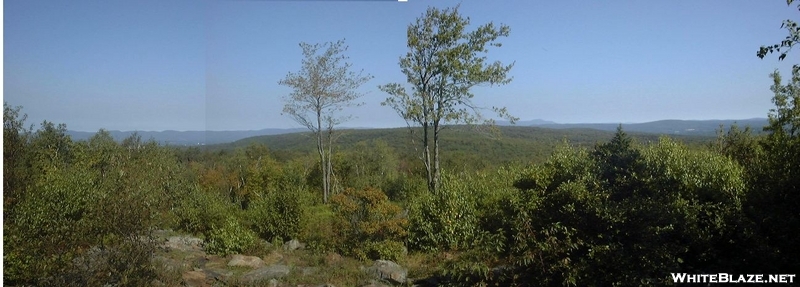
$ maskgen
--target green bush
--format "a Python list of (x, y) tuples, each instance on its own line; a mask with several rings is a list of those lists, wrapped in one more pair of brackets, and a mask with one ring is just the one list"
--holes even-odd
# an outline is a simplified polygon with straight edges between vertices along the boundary
[(390, 200), (404, 204), (406, 204), (418, 196), (427, 193), (427, 185), (425, 179), (411, 175), (403, 174), (391, 179), (387, 179), (384, 185), (385, 192)]
[(225, 224), (226, 215), (237, 212), (237, 207), (229, 202), (224, 196), (204, 191), (193, 189), (191, 193), (183, 200), (173, 212), (175, 215), (177, 223), (177, 228), (195, 234), (204, 234), (210, 232), (213, 226), (221, 226)]
[(254, 244), (257, 238), (255, 234), (250, 230), (244, 227), (233, 217), (228, 217), (223, 226), (212, 226), (212, 229), (206, 235), (204, 246), (205, 251), (211, 254), (215, 254), (224, 255), (240, 253)]
[(278, 239), (283, 241), (298, 237), (303, 229), (304, 225), (307, 221), (307, 216), (304, 191), (300, 190), (292, 192), (271, 192), (264, 195), (261, 199), (253, 201), (247, 211), (251, 228), (262, 238), (268, 240)]
[(381, 259), (398, 258), (402, 253), (400, 248), (407, 235), (408, 220), (402, 216), (400, 207), (390, 202), (387, 197), (382, 191), (372, 188), (358, 189), (348, 189), (341, 193), (334, 195), (330, 202), (335, 214), (334, 226), (340, 242), (339, 250), (344, 254), (353, 255), (363, 259)]
[(335, 214), (329, 205), (320, 204), (309, 208), (308, 215), (308, 220), (301, 232), (300, 236), (300, 240), (306, 243), (306, 249), (318, 254), (326, 254), (324, 253), (335, 251), (337, 247), (343, 245), (343, 240), (339, 238), (333, 226), (335, 218)]
[(49, 122), (35, 135), (30, 147), (33, 153), (29, 171), (32, 176), (25, 193), (19, 195), (4, 224), (5, 262), (4, 278), (7, 285), (74, 286), (114, 284), (121, 286), (139, 286), (148, 284), (155, 276), (149, 259), (156, 246), (149, 232), (161, 223), (159, 215), (166, 214), (179, 194), (172, 192), (182, 189), (183, 184), (177, 176), (179, 170), (175, 162), (164, 149), (152, 143), (142, 143), (135, 139), (126, 140), (130, 148), (124, 148), (115, 143), (107, 133), (100, 132), (88, 142), (72, 142), (64, 133), (65, 127), (54, 128)]
[(364, 259), (379, 259), (397, 261), (407, 254), (407, 250), (405, 246), (401, 241), (391, 240), (386, 240), (378, 242), (367, 242), (362, 250), (357, 250), (357, 252), (364, 252), (356, 256), (356, 257)]
[(515, 185), (521, 189), (518, 214), (513, 229), (514, 245), (509, 259), (516, 265), (513, 275), (547, 285), (607, 285), (630, 284), (653, 285), (668, 279), (668, 270), (694, 270), (713, 273), (735, 268), (737, 245), (742, 236), (738, 234), (744, 186), (742, 169), (730, 159), (710, 152), (693, 150), (667, 139), (646, 147), (636, 147), (624, 138), (615, 138), (611, 143), (598, 146), (591, 154), (585, 150), (560, 147), (545, 164), (529, 169)]
[(518, 213), (519, 191), (512, 185), (521, 172), (518, 167), (501, 167), (495, 171), (489, 172), (480, 172), (466, 179), (469, 193), (474, 195), (476, 203), (476, 213), (479, 231), (480, 232), (474, 241), (474, 247), (498, 253), (505, 253), (512, 242), (511, 231), (513, 227), (514, 219)]
[(46, 174), (17, 205), (13, 220), (4, 222), (5, 264), (4, 277), (6, 281), (39, 285), (45, 282), (37, 282), (47, 276), (67, 273), (72, 259), (84, 248), (88, 248), (92, 242), (96, 242), (97, 237), (89, 237), (83, 234), (90, 230), (93, 224), (92, 218), (88, 216), (98, 196), (86, 171), (87, 170), (56, 170)]
[(469, 192), (468, 179), (458, 177), (445, 173), (442, 177), (440, 188), (434, 193), (425, 193), (412, 200), (409, 212), (410, 225), (409, 230), (409, 243), (412, 248), (425, 251), (454, 250), (470, 248), (475, 236), (479, 233), (476, 201), (473, 195)]

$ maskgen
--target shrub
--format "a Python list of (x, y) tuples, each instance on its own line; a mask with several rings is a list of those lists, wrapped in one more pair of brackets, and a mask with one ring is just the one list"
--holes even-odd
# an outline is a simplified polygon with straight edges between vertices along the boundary
[(92, 187), (91, 179), (83, 168), (73, 170), (55, 170), (44, 175), (19, 202), (12, 220), (4, 222), (5, 235), (3, 239), (5, 244), (4, 257), (4, 278), (8, 284), (37, 285), (57, 284), (59, 282), (43, 282), (39, 280), (68, 280), (60, 274), (68, 273), (71, 260), (78, 255), (81, 249), (90, 247), (97, 239), (96, 235), (83, 234), (92, 229), (93, 221), (89, 214), (98, 196), (96, 191)]
[(104, 244), (92, 247), (72, 260), (72, 269), (64, 274), (71, 279), (69, 283), (65, 282), (50, 282), (56, 285), (64, 284), (78, 286), (102, 286), (113, 282), (118, 286), (143, 286), (152, 284), (152, 279), (156, 278), (156, 270), (151, 260), (156, 248), (156, 241), (149, 236), (130, 236), (123, 238), (112, 236), (107, 236), (103, 239)]
[(382, 191), (372, 188), (366, 188), (361, 190), (349, 189), (332, 197), (331, 202), (335, 215), (334, 227), (342, 243), (339, 247), (342, 253), (359, 257), (363, 259), (380, 259), (384, 256), (395, 258), (399, 257), (398, 252), (407, 235), (408, 220), (402, 216), (400, 207), (390, 202), (387, 197)]
[(515, 185), (521, 189), (518, 214), (513, 229), (514, 244), (510, 259), (517, 265), (511, 272), (519, 278), (548, 285), (610, 285), (630, 284), (653, 285), (668, 279), (664, 270), (694, 270), (699, 273), (721, 272), (735, 267), (735, 250), (742, 236), (737, 234), (744, 188), (742, 169), (730, 159), (704, 151), (694, 151), (664, 138), (658, 144), (636, 148), (620, 132), (612, 143), (597, 146), (592, 154), (580, 149), (559, 148), (544, 165), (531, 168)]
[(236, 212), (236, 206), (228, 202), (223, 196), (209, 192), (193, 189), (190, 193), (178, 206), (174, 211), (177, 223), (177, 228), (195, 234), (204, 234), (210, 232), (213, 226), (221, 226), (225, 224), (226, 215)]
[(269, 192), (261, 199), (253, 202), (248, 210), (250, 225), (253, 230), (262, 238), (268, 240), (278, 239), (282, 241), (288, 240), (299, 236), (307, 219), (307, 214), (305, 208), (303, 191), (298, 190), (294, 192)]
[(333, 226), (335, 215), (329, 205), (324, 205), (320, 204), (309, 208), (307, 225), (305, 224), (300, 236), (300, 240), (307, 243), (306, 249), (318, 254), (324, 254), (335, 250), (337, 246), (343, 245), (343, 240), (339, 238)]
[(363, 249), (358, 251), (364, 253), (356, 256), (357, 257), (362, 258), (391, 260), (395, 262), (407, 254), (407, 250), (405, 246), (401, 241), (389, 240), (386, 240), (378, 242), (370, 242), (366, 243)]
[(468, 181), (464, 178), (460, 178), (444, 173), (442, 177), (440, 188), (434, 193), (425, 193), (412, 200), (409, 212), (410, 225), (409, 232), (409, 243), (412, 248), (425, 251), (452, 250), (469, 248), (473, 240), (478, 233), (478, 224), (475, 199), (468, 191)]
[(500, 168), (496, 171), (490, 172), (481, 172), (467, 179), (468, 192), (474, 195), (476, 203), (476, 213), (479, 231), (480, 233), (474, 241), (473, 246), (479, 248), (498, 253), (505, 253), (512, 242), (511, 233), (515, 216), (519, 213), (517, 208), (519, 192), (513, 185), (514, 180), (519, 177), (520, 172), (519, 168)]
[(207, 253), (224, 255), (240, 253), (255, 243), (256, 238), (255, 234), (250, 230), (245, 228), (233, 217), (228, 217), (223, 226), (213, 226), (210, 232), (206, 235), (204, 248)]
[[(181, 185), (175, 176), (177, 170), (173, 160), (157, 145), (135, 143), (136, 148), (122, 149), (109, 139), (98, 145), (100, 137), (89, 143), (62, 143), (69, 146), (70, 157), (52, 156), (52, 160), (70, 158), (71, 162), (38, 162), (42, 165), (30, 187), (14, 209), (14, 214), (3, 224), (8, 236), (4, 237), (7, 248), (5, 257), (6, 269), (4, 276), (8, 285), (70, 286), (101, 285), (110, 283), (122, 286), (137, 286), (149, 283), (155, 276), (149, 259), (156, 245), (150, 238), (149, 230), (158, 224), (158, 215), (166, 212), (172, 203), (167, 195)], [(45, 146), (38, 148), (42, 155), (56, 155)]]
[(427, 193), (427, 185), (425, 179), (411, 175), (403, 174), (391, 179), (387, 179), (384, 185), (385, 192), (390, 199), (391, 200), (405, 204), (420, 195)]

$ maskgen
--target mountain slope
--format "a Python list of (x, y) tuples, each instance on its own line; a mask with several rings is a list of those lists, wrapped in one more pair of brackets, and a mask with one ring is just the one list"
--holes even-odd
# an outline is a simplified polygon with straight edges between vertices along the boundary
[[(292, 129), (269, 129), (242, 131), (142, 131), (135, 132), (145, 140), (151, 139), (163, 144), (184, 146), (207, 145), (229, 143), (248, 138), (267, 135), (275, 135), (308, 132), (303, 128), (296, 128)], [(643, 123), (622, 124), (623, 129), (628, 132), (635, 132), (671, 135), (706, 136), (715, 136), (718, 128), (722, 125), (727, 129), (733, 124), (737, 124), (741, 127), (750, 126), (754, 133), (760, 133), (763, 126), (767, 125), (767, 119), (762, 118), (739, 120), (666, 120)], [(527, 121), (520, 121), (513, 126), (506, 122), (498, 122), (498, 125), (504, 128), (510, 127), (532, 127), (554, 129), (581, 129), (614, 132), (619, 124), (611, 123), (561, 124), (539, 119)], [(93, 136), (96, 132), (67, 131), (74, 140), (85, 140)], [(364, 132), (365, 136), (369, 134), (380, 138), (381, 130), (394, 130), (392, 129), (345, 129), (345, 131), (355, 131)], [(119, 141), (131, 135), (134, 131), (109, 131), (114, 139)], [(551, 133), (540, 130), (539, 133), (547, 134)], [(396, 128), (405, 131), (407, 128)], [(592, 133), (587, 130), (581, 133)]]
[[(753, 118), (755, 119), (732, 120), (663, 120), (651, 122), (622, 124), (623, 129), (627, 131), (649, 133), (672, 135), (691, 135), (714, 136), (721, 125), (726, 129), (735, 124), (741, 127), (750, 126), (754, 133), (759, 133), (763, 130), (761, 129), (769, 123), (766, 118)], [(540, 124), (535, 126), (557, 129), (584, 128), (608, 131), (614, 131), (619, 124), (615, 123), (587, 123), (585, 124)]]
[[(440, 148), (444, 159), (459, 159), (473, 163), (495, 164), (506, 162), (529, 162), (542, 160), (551, 153), (554, 148), (565, 141), (574, 145), (589, 146), (610, 140), (613, 136), (614, 132), (591, 129), (556, 129), (537, 127), (497, 126), (501, 134), (497, 136), (465, 126), (447, 126), (441, 136)], [(336, 145), (339, 150), (349, 150), (359, 142), (380, 140), (385, 142), (403, 157), (416, 158), (420, 143), (418, 139), (412, 141), (412, 136), (407, 128), (391, 128), (393, 129), (342, 130)], [(209, 146), (206, 148), (230, 150), (247, 146), (256, 143), (264, 144), (280, 158), (296, 153), (313, 153), (316, 145), (312, 135), (307, 132), (300, 133), (260, 136), (243, 139), (232, 143)], [(710, 141), (712, 137), (700, 136), (673, 135), (670, 136), (691, 145), (699, 145)], [(656, 142), (661, 135), (634, 132), (627, 132), (639, 142)], [(457, 165), (457, 162), (450, 162), (449, 165)]]

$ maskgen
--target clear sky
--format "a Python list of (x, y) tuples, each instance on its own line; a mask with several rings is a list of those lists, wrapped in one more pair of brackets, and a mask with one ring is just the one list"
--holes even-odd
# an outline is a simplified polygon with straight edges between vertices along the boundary
[(516, 63), (510, 74), (515, 78), (509, 85), (475, 88), (476, 103), (508, 107), (509, 112), (523, 120), (544, 119), (562, 123), (595, 122), (642, 122), (666, 119), (738, 119), (765, 117), (772, 106), (769, 73), (777, 68), (787, 75), (792, 64), (800, 62), (800, 54), (791, 54), (781, 63), (775, 54), (761, 61), (755, 55), (759, 46), (778, 42), (787, 35), (779, 26), (784, 19), (797, 19), (798, 11), (781, 0), (765, 1), (432, 1), (410, 0), (406, 2), (380, 1), (38, 1), (6, 0), (4, 4), (4, 100), (13, 106), (22, 106), (30, 125), (46, 120), (67, 125), (68, 129), (81, 131), (112, 130), (238, 130), (301, 127), (281, 112), (289, 88), (277, 84), (290, 71), (299, 71), (302, 57), (299, 42), (318, 43), (346, 39), (351, 63), (376, 77), (362, 87), (365, 105), (348, 111), (357, 117), (344, 125), (351, 127), (386, 127), (406, 125), (390, 108), (379, 105), (387, 95), (376, 89), (379, 84), (406, 81), (398, 65), (398, 58), (406, 53), (406, 28), (430, 6), (443, 8), (461, 4), (460, 13), (471, 18), (473, 27), (490, 21), (510, 25), (510, 36), (501, 40), (503, 47), (490, 49), (488, 59)]

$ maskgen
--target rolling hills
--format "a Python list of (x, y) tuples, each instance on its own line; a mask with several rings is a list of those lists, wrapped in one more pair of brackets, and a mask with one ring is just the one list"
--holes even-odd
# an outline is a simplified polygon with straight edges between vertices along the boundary
[[(269, 129), (237, 131), (136, 131), (145, 140), (153, 140), (162, 144), (182, 146), (211, 145), (229, 143), (253, 137), (308, 132), (306, 128), (278, 129)], [(630, 123), (622, 124), (624, 131), (654, 134), (692, 136), (715, 136), (717, 130), (722, 124), (726, 127), (736, 124), (742, 127), (750, 126), (754, 133), (759, 133), (767, 123), (767, 118), (755, 118), (754, 119), (732, 120), (665, 120), (643, 123)], [(589, 130), (614, 132), (619, 124), (615, 123), (593, 123), (563, 124), (537, 119), (526, 121), (520, 121), (515, 125), (511, 125), (507, 122), (498, 122), (498, 126), (509, 127), (532, 127), (539, 128), (535, 134), (553, 135), (541, 129), (572, 130), (578, 129), (587, 130), (579, 133), (592, 134)], [(84, 140), (93, 136), (96, 132), (68, 131), (69, 135), (75, 140)], [(109, 131), (115, 140), (119, 141), (131, 135), (134, 131), (115, 131)], [(389, 129), (348, 129), (361, 132), (369, 130), (376, 130), (372, 132), (366, 132), (365, 135), (379, 136), (386, 133), (380, 131)], [(405, 130), (407, 128), (397, 128)]]
[[(514, 162), (522, 163), (539, 162), (551, 154), (554, 148), (565, 141), (574, 145), (589, 146), (610, 140), (615, 132), (581, 128), (555, 129), (542, 127), (498, 126), (499, 134), (478, 130), (473, 127), (463, 126), (449, 126), (443, 131), (440, 145), (445, 159), (456, 160), (481, 165), (490, 165)], [(360, 142), (384, 141), (402, 157), (417, 157), (415, 149), (420, 147), (419, 141), (414, 139), (408, 128), (392, 128), (390, 129), (353, 129), (341, 130), (336, 146), (341, 150), (349, 150)], [(315, 149), (315, 142), (310, 132), (259, 136), (247, 138), (231, 143), (206, 146), (205, 148), (213, 150), (230, 150), (254, 144), (264, 144), (279, 158), (299, 153), (312, 153)], [(695, 146), (703, 145), (714, 138), (698, 135), (669, 135), (673, 138)], [(651, 133), (629, 132), (631, 136), (641, 143), (657, 141), (661, 135)], [(449, 162), (448, 165), (458, 165), (458, 162)]]

